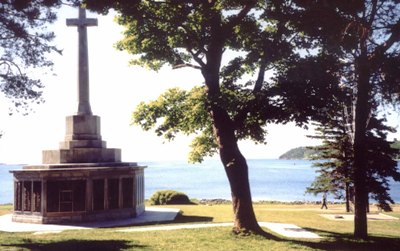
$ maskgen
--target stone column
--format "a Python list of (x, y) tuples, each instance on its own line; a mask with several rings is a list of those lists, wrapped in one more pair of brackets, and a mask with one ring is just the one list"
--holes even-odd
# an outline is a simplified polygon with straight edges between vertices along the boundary
[(89, 70), (88, 57), (87, 26), (97, 26), (97, 19), (91, 18), (86, 18), (86, 14), (85, 9), (79, 7), (79, 19), (67, 19), (66, 22), (67, 26), (77, 26), (78, 34), (78, 48), (79, 46), (78, 55), (78, 108), (77, 115), (92, 115), (89, 99)]
[(117, 185), (119, 186), (118, 189), (118, 207), (119, 209), (123, 208), (123, 198), (122, 183), (122, 179), (120, 176), (118, 179), (119, 184)]
[(42, 216), (46, 216), (47, 214), (47, 181), (46, 179), (42, 179), (42, 193), (41, 210), (41, 214)]
[(88, 177), (86, 181), (86, 188), (85, 205), (85, 211), (88, 212), (93, 212), (93, 181), (91, 177)]
[(109, 205), (108, 196), (109, 192), (108, 189), (109, 191), (108, 184), (108, 178), (103, 179), (105, 180), (104, 187), (105, 192), (104, 195), (104, 210), (108, 210), (109, 209)]

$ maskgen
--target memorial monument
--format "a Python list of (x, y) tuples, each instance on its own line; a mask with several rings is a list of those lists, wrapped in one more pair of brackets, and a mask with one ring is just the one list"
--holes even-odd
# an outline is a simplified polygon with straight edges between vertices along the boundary
[(24, 166), (22, 170), (14, 170), (10, 171), (14, 176), (14, 210), (12, 219), (17, 222), (46, 223), (80, 222), (134, 217), (144, 212), (144, 166), (139, 166), (135, 163), (121, 162), (121, 149), (106, 148), (106, 142), (102, 140), (100, 129), (100, 117), (92, 114), (89, 98), (89, 72), (87, 38), (87, 26), (97, 26), (97, 19), (86, 18), (85, 9), (79, 7), (79, 19), (67, 19), (66, 26), (76, 26), (78, 30), (78, 98), (76, 114), (66, 117), (66, 132), (64, 140), (57, 150), (44, 150), (42, 158), (43, 164)]

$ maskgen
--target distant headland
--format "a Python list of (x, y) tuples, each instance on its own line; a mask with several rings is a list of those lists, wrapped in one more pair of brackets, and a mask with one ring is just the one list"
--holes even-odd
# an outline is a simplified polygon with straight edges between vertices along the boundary
[[(321, 152), (312, 147), (303, 146), (291, 149), (280, 156), (279, 155), (279, 159), (288, 160), (296, 160), (313, 159), (317, 159), (321, 156)], [(391, 147), (394, 149), (400, 149), (400, 140), (394, 139), (392, 143), (391, 142)], [(395, 157), (396, 160), (400, 160), (400, 153), (398, 153)]]
[(279, 159), (292, 160), (294, 160), (299, 159), (297, 160), (307, 159), (318, 158), (318, 157), (320, 154), (320, 152), (316, 150), (312, 149), (312, 147), (309, 147), (304, 146), (300, 147), (294, 148), (286, 152), (279, 157)]

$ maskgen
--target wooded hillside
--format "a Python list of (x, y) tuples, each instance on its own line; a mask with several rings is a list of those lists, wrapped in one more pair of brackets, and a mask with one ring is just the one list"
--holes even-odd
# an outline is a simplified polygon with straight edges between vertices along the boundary
[(320, 154), (317, 151), (312, 149), (308, 147), (298, 147), (288, 151), (280, 156), (279, 159), (312, 159), (310, 158)]

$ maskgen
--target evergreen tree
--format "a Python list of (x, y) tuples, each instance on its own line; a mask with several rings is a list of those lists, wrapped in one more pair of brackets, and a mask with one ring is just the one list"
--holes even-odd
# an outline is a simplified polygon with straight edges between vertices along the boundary
[(316, 131), (317, 135), (311, 137), (321, 139), (323, 140), (323, 145), (314, 148), (322, 152), (321, 156), (322, 162), (316, 162), (312, 165), (318, 169), (317, 172), (318, 174), (311, 186), (306, 189), (306, 192), (315, 194), (329, 192), (335, 195), (335, 199), (344, 199), (346, 203), (346, 211), (351, 212), (351, 198), (350, 191), (352, 188), (351, 174), (352, 160), (351, 144), (342, 119), (338, 120), (337, 119), (325, 124), (320, 124)]
[(384, 125), (385, 119), (377, 119), (374, 117), (370, 119), (367, 130), (367, 137), (368, 151), (366, 157), (368, 165), (367, 172), (367, 190), (373, 199), (377, 201), (380, 208), (386, 211), (391, 211), (391, 206), (389, 205), (394, 203), (389, 194), (390, 187), (389, 184), (389, 180), (392, 179), (395, 181), (400, 182), (400, 170), (397, 169), (397, 161), (394, 160), (395, 156), (399, 154), (399, 150), (391, 147), (391, 142), (387, 142), (387, 132), (394, 132), (393, 128)]
[[(351, 192), (354, 185), (352, 171), (353, 160), (351, 141), (345, 131), (345, 127), (341, 121), (334, 129), (333, 123), (322, 125), (321, 124), (318, 131), (320, 135), (314, 137), (323, 139), (323, 146), (316, 147), (322, 152), (323, 162), (318, 162), (314, 164), (318, 169), (318, 175), (315, 180), (306, 191), (315, 194), (329, 192), (333, 193), (337, 199), (345, 198), (346, 204), (346, 210), (350, 212), (350, 201), (353, 202), (353, 195)], [(399, 150), (391, 147), (391, 143), (387, 141), (386, 136), (388, 132), (393, 132), (393, 129), (384, 125), (384, 120), (372, 117), (367, 130), (368, 153), (366, 157), (367, 159), (367, 190), (371, 197), (377, 202), (379, 207), (386, 211), (391, 211), (390, 204), (394, 203), (389, 194), (389, 178), (400, 182), (400, 173), (397, 169), (397, 162), (393, 160)]]
[[(396, 0), (353, 0), (349, 1), (333, 0), (313, 0), (309, 1), (299, 0), (293, 0), (293, 4), (281, 11), (280, 20), (287, 18), (296, 29), (304, 35), (304, 39), (314, 45), (315, 52), (326, 55), (334, 59), (336, 70), (332, 71), (332, 78), (340, 78), (333, 81), (353, 90), (354, 98), (352, 118), (353, 124), (351, 130), (352, 151), (354, 160), (352, 169), (355, 197), (355, 212), (354, 237), (359, 238), (368, 238), (366, 210), (368, 197), (367, 179), (368, 175), (368, 162), (366, 157), (368, 153), (368, 136), (367, 128), (372, 116), (376, 114), (375, 105), (383, 102), (399, 100), (400, 72), (400, 2)], [(325, 85), (330, 86), (329, 80), (321, 78), (319, 87)], [(321, 88), (315, 95), (326, 92)], [(305, 105), (307, 109), (311, 105)], [(314, 71), (321, 68), (316, 67)]]

